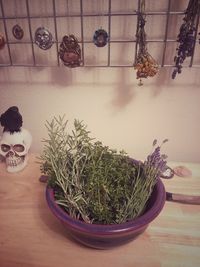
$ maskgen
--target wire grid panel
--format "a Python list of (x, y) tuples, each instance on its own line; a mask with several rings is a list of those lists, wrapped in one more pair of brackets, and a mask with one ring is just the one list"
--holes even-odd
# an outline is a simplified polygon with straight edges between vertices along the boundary
[[(0, 67), (11, 66), (62, 66), (63, 64), (59, 57), (59, 46), (64, 35), (74, 34), (78, 40), (82, 51), (82, 66), (87, 67), (133, 67), (137, 51), (137, 44), (135, 35), (137, 27), (137, 10), (141, 0), (126, 0), (124, 1), (116, 0), (37, 0), (33, 1), (27, 0), (0, 0), (0, 33), (5, 37), (6, 43), (5, 47), (0, 51)], [(174, 66), (173, 61), (177, 45), (176, 40), (186, 7), (189, 0), (168, 1), (164, 0), (156, 1), (146, 0), (146, 29), (149, 52), (157, 61), (161, 67)], [(53, 46), (47, 50), (40, 49), (35, 43), (34, 36), (36, 29), (42, 25), (46, 28), (53, 34)], [(109, 36), (109, 40), (106, 46), (101, 48), (95, 46), (93, 42), (93, 35), (96, 30), (101, 28), (107, 31)], [(184, 66), (200, 67), (200, 47), (196, 44), (194, 57), (185, 61)], [(12, 27), (17, 24), (24, 29), (24, 37), (20, 40), (15, 39), (12, 33)]]

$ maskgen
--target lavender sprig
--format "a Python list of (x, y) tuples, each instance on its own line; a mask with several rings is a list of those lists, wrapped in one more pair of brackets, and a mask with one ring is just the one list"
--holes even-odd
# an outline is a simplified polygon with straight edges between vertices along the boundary
[(174, 59), (175, 64), (175, 68), (172, 74), (172, 79), (175, 79), (177, 72), (179, 75), (182, 71), (182, 64), (187, 57), (192, 57), (194, 51), (197, 32), (197, 29), (196, 24), (197, 26), (198, 15), (200, 11), (200, 1), (198, 0), (190, 0), (187, 8), (185, 12), (185, 15), (183, 19), (183, 23), (180, 28), (180, 31), (177, 38), (177, 41), (179, 44), (177, 48), (177, 53)]
[(132, 192), (133, 200), (131, 203), (131, 206), (126, 205), (126, 209), (128, 209), (128, 213), (132, 215), (127, 217), (130, 218), (134, 218), (133, 214), (141, 214), (145, 209), (146, 204), (153, 191), (155, 185), (157, 181), (159, 176), (166, 170), (167, 166), (166, 164), (167, 164), (166, 160), (167, 156), (163, 154), (161, 154), (161, 148), (164, 143), (168, 141), (168, 139), (165, 139), (162, 143), (161, 145), (157, 145), (157, 140), (153, 140), (153, 145), (154, 149), (152, 153), (149, 154), (145, 162), (138, 165), (138, 175), (134, 181), (135, 185)]
[(157, 145), (157, 140), (155, 140), (153, 141), (153, 145), (154, 149), (152, 153), (147, 156), (147, 160), (144, 162), (144, 166), (145, 174), (146, 174), (150, 177), (153, 176), (157, 178), (158, 177), (167, 170), (167, 163), (166, 158), (167, 160), (167, 155), (163, 154), (161, 154), (161, 149), (162, 145), (168, 141), (168, 139), (165, 139), (160, 146), (155, 147)]

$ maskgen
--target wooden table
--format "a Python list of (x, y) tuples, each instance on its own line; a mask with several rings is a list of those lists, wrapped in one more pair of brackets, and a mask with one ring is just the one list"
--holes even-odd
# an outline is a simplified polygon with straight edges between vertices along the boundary
[[(46, 204), (44, 192), (45, 188), (45, 184), (39, 182), (40, 173), (39, 166), (36, 162), (35, 155), (30, 155), (29, 164), (22, 172), (13, 174), (7, 173), (4, 163), (0, 163), (0, 267), (84, 267), (112, 267), (151, 267), (155, 267), (159, 266), (166, 267), (200, 267), (200, 206), (182, 204), (170, 202), (166, 202), (164, 209), (143, 234), (129, 244), (109, 250), (96, 250), (85, 247), (75, 242), (66, 234), (65, 230), (61, 224), (51, 213)], [(200, 194), (200, 164), (192, 164), (187, 163), (183, 164), (192, 170), (194, 176), (184, 178), (176, 177), (171, 180), (164, 182), (168, 191), (198, 195)], [(169, 166), (175, 166), (180, 165), (180, 163), (173, 163)]]

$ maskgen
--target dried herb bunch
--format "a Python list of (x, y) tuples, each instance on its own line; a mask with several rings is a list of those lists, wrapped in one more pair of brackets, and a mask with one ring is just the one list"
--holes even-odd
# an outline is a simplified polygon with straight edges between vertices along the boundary
[(185, 15), (183, 19), (183, 23), (180, 28), (180, 31), (177, 38), (178, 45), (177, 49), (177, 53), (174, 59), (175, 64), (175, 68), (172, 74), (172, 79), (175, 79), (177, 73), (180, 74), (182, 70), (182, 64), (187, 57), (192, 57), (194, 53), (195, 44), (197, 36), (198, 27), (200, 10), (200, 1), (198, 0), (190, 0), (188, 4), (188, 6), (185, 12)]
[(45, 145), (41, 158), (41, 170), (44, 174), (49, 176), (49, 184), (54, 190), (55, 197), (56, 201), (68, 214), (74, 218), (80, 219), (88, 223), (113, 224), (125, 222), (131, 219), (138, 217), (145, 209), (146, 204), (151, 194), (158, 177), (166, 168), (166, 156), (160, 154), (161, 145), (156, 147), (156, 140), (153, 144), (154, 148), (153, 152), (149, 155), (144, 163), (133, 161), (124, 151), (118, 152), (106, 146), (103, 146), (101, 142), (95, 140), (90, 137), (85, 125), (81, 122), (77, 120), (74, 121), (74, 128), (70, 135), (67, 131), (67, 122), (64, 117), (54, 118), (54, 119), (46, 124), (48, 131), (49, 138), (44, 141)]
[(140, 81), (139, 85), (142, 85), (142, 81), (141, 79), (144, 78), (152, 77), (156, 75), (158, 71), (158, 65), (154, 58), (150, 55), (147, 49), (147, 45), (145, 27), (146, 20), (145, 9), (145, 0), (144, 0), (142, 1), (141, 2), (140, 9), (138, 13), (138, 23), (136, 36), (137, 42), (139, 47), (135, 62), (134, 67), (137, 71), (137, 79), (140, 79)]

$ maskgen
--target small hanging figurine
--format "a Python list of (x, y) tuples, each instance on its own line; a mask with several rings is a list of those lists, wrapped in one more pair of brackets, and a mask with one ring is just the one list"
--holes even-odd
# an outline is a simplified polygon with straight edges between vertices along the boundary
[(61, 60), (63, 61), (64, 65), (71, 68), (80, 66), (81, 62), (81, 51), (80, 46), (78, 43), (78, 41), (74, 35), (68, 35), (70, 36), (65, 35), (62, 40), (61, 45), (60, 43), (59, 55)]
[(21, 127), (23, 122), (21, 114), (19, 112), (18, 107), (12, 106), (4, 113), (0, 117), (0, 124), (4, 127), (2, 136), (0, 140), (0, 154), (5, 160), (8, 172), (17, 172), (23, 170), (27, 164), (28, 158), (28, 154), (32, 141), (32, 137), (29, 131)]
[(98, 47), (104, 47), (108, 42), (108, 34), (105, 30), (101, 29), (97, 30), (96, 30), (94, 34), (93, 39), (94, 44)]
[(143, 85), (142, 80), (142, 78), (146, 78), (155, 76), (157, 74), (158, 70), (158, 64), (152, 56), (148, 53), (147, 46), (146, 38), (145, 25), (146, 22), (145, 17), (145, 0), (142, 0), (140, 6), (140, 10), (138, 13), (138, 24), (136, 36), (139, 49), (136, 58), (135, 62), (134, 67), (137, 71), (136, 75), (140, 82), (139, 83), (140, 86)]
[(3, 35), (1, 33), (0, 36), (0, 49), (3, 49), (5, 45), (5, 39)]
[(12, 31), (13, 35), (17, 40), (21, 40), (22, 39), (24, 35), (24, 33), (23, 29), (17, 24), (13, 26)]
[(50, 48), (53, 44), (53, 37), (51, 33), (50, 34), (49, 30), (43, 27), (39, 27), (35, 32), (35, 42), (42, 50), (46, 50)]

